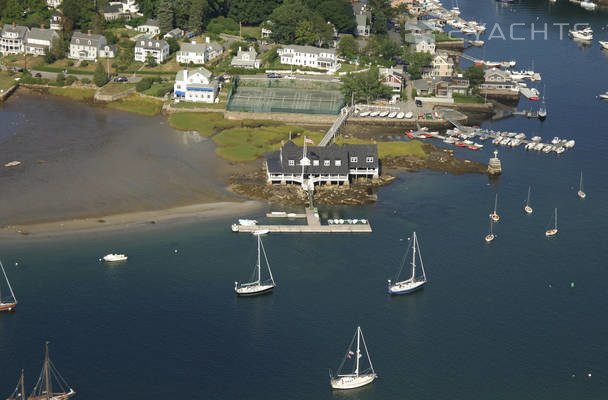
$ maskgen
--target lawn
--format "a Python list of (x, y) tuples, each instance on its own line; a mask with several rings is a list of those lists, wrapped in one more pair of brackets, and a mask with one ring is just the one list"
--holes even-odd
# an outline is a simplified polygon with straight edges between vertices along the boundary
[(103, 87), (100, 91), (101, 94), (108, 95), (115, 95), (123, 92), (131, 88), (135, 87), (135, 84), (133, 83), (111, 82)]
[(155, 83), (148, 89), (142, 92), (144, 94), (161, 98), (167, 93), (172, 90), (174, 86), (174, 82), (170, 81), (164, 81), (160, 83)]
[(210, 103), (192, 102), (180, 101), (179, 103), (175, 103), (171, 104), (172, 108), (190, 109), (203, 108), (209, 108), (221, 110), (224, 110), (226, 106), (226, 101), (222, 101), (218, 103)]
[(27, 60), (24, 55), (8, 55), (1, 58), (0, 61), (3, 65), (20, 68), (25, 68), (25, 63), (27, 62), (27, 68), (30, 69), (35, 65), (43, 62), (43, 56), (30, 56), (32, 55), (27, 56)]
[(455, 103), (469, 103), (482, 104), (485, 102), (483, 98), (479, 96), (470, 96), (458, 94), (453, 94), (453, 98)]
[(15, 85), (18, 82), (14, 79), (20, 76), (20, 74), (16, 74), (10, 75), (8, 72), (4, 71), (0, 71), (0, 89), (5, 90), (6, 90)]
[(242, 36), (245, 37), (253, 37), (259, 40), (261, 39), (261, 27), (259, 26), (243, 26), (241, 30), (242, 30)]
[(49, 87), (48, 92), (49, 94), (54, 95), (68, 97), (75, 100), (92, 100), (96, 91), (95, 89), (86, 88), (66, 87)]
[(150, 116), (157, 115), (160, 111), (162, 107), (162, 101), (143, 97), (136, 95), (132, 95), (114, 102), (108, 103), (107, 107), (124, 111), (145, 115)]
[(186, 112), (171, 113), (169, 117), (169, 122), (172, 127), (179, 130), (194, 130), (203, 136), (208, 137), (220, 131), (241, 125), (241, 121), (225, 120), (222, 113), (218, 112), (206, 112), (202, 113)]
[(341, 68), (337, 71), (340, 72), (351, 72), (355, 71), (359, 69), (359, 66), (352, 64), (342, 63)]

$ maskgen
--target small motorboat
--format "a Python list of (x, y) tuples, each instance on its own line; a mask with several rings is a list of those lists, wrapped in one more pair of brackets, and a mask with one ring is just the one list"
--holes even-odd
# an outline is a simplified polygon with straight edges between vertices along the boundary
[(464, 147), (468, 146), (464, 143), (462, 142), (458, 142), (454, 144), (458, 147)]
[(608, 99), (608, 91), (604, 93), (599, 95), (600, 98), (603, 99)]
[(22, 163), (19, 161), (13, 161), (9, 162), (3, 165), (6, 167), (12, 167), (20, 165)]
[(379, 113), (379, 117), (382, 117), (383, 118), (388, 116), (389, 112), (387, 111), (383, 111)]
[(374, 111), (370, 113), (370, 117), (375, 117), (379, 115), (381, 113), (378, 111)]
[(126, 255), (122, 254), (118, 254), (110, 253), (112, 254), (108, 254), (105, 256), (103, 258), (104, 261), (109, 262), (125, 261), (129, 258)]
[[(405, 118), (407, 119), (411, 119), (413, 117), (413, 113), (412, 112), (408, 112), (405, 114)], [(608, 97), (608, 93), (607, 91), (607, 95)], [(607, 96), (606, 98), (608, 98)]]
[(405, 113), (401, 112), (399, 112), (396, 116), (397, 119), (403, 119), (405, 115)]
[(603, 49), (608, 50), (608, 41), (599, 41), (599, 43)]
[(365, 111), (361, 113), (360, 112), (359, 117), (365, 117), (370, 115), (370, 111)]
[(397, 113), (396, 112), (392, 112), (388, 114), (388, 118), (392, 118), (391, 119), (396, 117)]

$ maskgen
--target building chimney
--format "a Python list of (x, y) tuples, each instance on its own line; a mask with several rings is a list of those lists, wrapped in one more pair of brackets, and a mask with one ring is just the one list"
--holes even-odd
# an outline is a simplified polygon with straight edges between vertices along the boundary
[(206, 43), (210, 43), (210, 37), (207, 36), (205, 39)]
[(39, 26), (41, 27), (39, 28), (44, 30), (45, 29), (45, 25), (43, 24), (42, 24)]
[(194, 39), (191, 43), (194, 45), (198, 44), (197, 43)]
[(92, 33), (92, 31), (90, 30), (88, 30), (88, 35), (91, 35)]
[(238, 51), (240, 53), (242, 51), (241, 46), (239, 46)]
[(16, 27), (16, 23), (14, 21), (12, 24), (12, 28), (15, 28)]

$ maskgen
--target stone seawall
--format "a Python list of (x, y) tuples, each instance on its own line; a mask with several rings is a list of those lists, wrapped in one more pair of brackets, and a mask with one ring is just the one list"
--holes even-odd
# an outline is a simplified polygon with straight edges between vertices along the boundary
[(224, 114), (225, 119), (238, 120), (250, 119), (263, 120), (270, 120), (288, 123), (301, 124), (311, 126), (332, 126), (338, 115), (316, 114), (279, 113), (261, 112), (249, 112), (229, 111), (225, 111)]
[(11, 94), (17, 89), (18, 85), (19, 84), (16, 84), (14, 85), (5, 91), (1, 94), (0, 95), (0, 102), (3, 102), (10, 97)]

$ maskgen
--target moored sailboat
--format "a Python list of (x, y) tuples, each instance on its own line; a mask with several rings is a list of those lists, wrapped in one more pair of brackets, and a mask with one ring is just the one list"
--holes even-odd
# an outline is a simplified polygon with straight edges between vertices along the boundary
[[(422, 288), (427, 282), (426, 276), (419, 246), (416, 234), (414, 231), (413, 235), (413, 239), (405, 254), (399, 270), (395, 279), (394, 285), (391, 280), (388, 280), (388, 290), (389, 294), (404, 294), (412, 292)], [(411, 276), (407, 279), (399, 282), (399, 277), (406, 263), (407, 256), (411, 247), (412, 251), (411, 265), (412, 269)], [(417, 254), (419, 260), (421, 275), (417, 276)]]
[(11, 296), (3, 297), (2, 288), (2, 283), (0, 280), (0, 311), (12, 311), (16, 306), (18, 302), (15, 296), (11, 285), (6, 274), (5, 270), (1, 261), (0, 262), (0, 267), (2, 270), (3, 277), (7, 284)]
[(581, 170), (579, 189), (577, 193), (579, 198), (584, 199), (586, 198), (586, 194), (583, 189), (583, 174)]
[[(257, 240), (257, 262), (254, 271), (254, 281), (246, 283), (241, 283), (235, 282), (235, 292), (240, 296), (254, 296), (272, 291), (276, 285), (273, 277), (265, 250), (261, 239), (262, 235), (260, 234), (256, 234)], [(267, 266), (269, 275), (269, 279), (265, 281), (262, 280), (262, 271), (261, 267), (262, 261), (261, 257), (262, 253)]]
[(555, 208), (554, 224), (554, 228), (550, 229), (546, 231), (546, 236), (553, 236), (557, 234), (558, 233), (557, 222), (557, 208)]
[(495, 205), (494, 210), (489, 216), (490, 219), (495, 222), (498, 222), (500, 218), (498, 214), (497, 213), (497, 195), (496, 193), (495, 201)]
[(526, 203), (526, 207), (525, 205), (524, 210), (528, 215), (532, 214), (533, 210), (531, 206), (530, 205), (530, 192), (531, 188), (529, 185), (528, 191), (528, 195)]
[[(330, 384), (333, 389), (354, 389), (368, 384), (377, 378), (377, 374), (375, 373), (363, 335), (360, 326), (357, 326), (357, 329), (353, 338), (348, 348), (345, 356), (337, 371), (337, 373), (334, 377), (330, 369)], [(347, 360), (352, 360), (354, 356), (353, 371), (348, 374), (342, 374), (342, 370)], [(360, 359), (364, 356), (361, 352), (361, 344), (365, 350), (365, 354), (370, 366), (362, 371)], [(351, 349), (356, 338), (356, 352)]]
[(49, 354), (48, 346), (50, 342), (47, 341), (45, 345), (45, 358), (42, 370), (40, 376), (29, 397), (28, 400), (66, 400), (75, 395), (76, 393), (67, 383), (59, 373), (50, 359)]
[(485, 236), (485, 239), (486, 243), (489, 243), (495, 239), (495, 235), (493, 233), (493, 221), (490, 221), (490, 227), (488, 235)]

